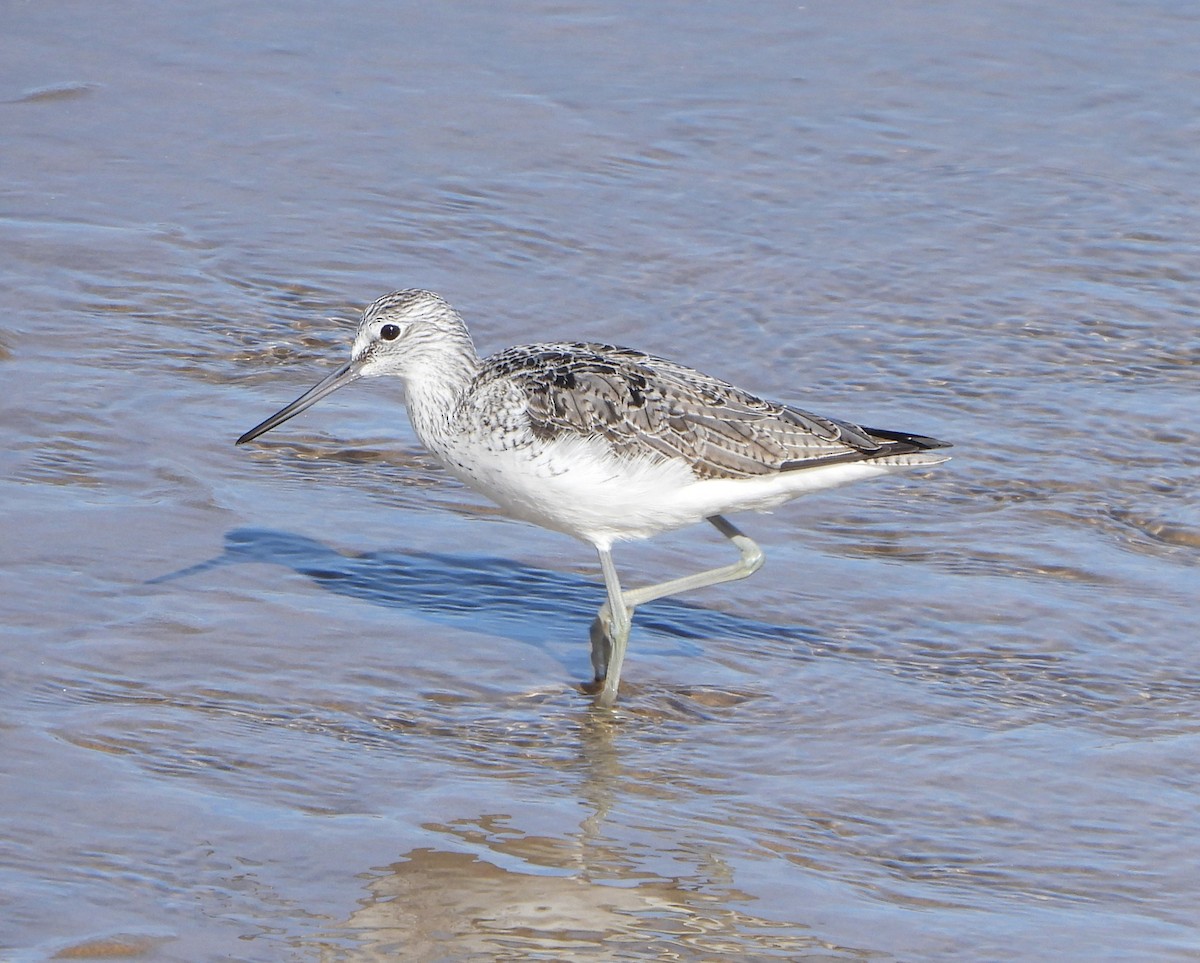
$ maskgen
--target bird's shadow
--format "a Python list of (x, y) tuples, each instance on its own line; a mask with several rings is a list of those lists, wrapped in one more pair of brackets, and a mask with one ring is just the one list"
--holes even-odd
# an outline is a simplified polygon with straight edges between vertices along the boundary
[[(573, 574), (531, 567), (508, 559), (483, 555), (398, 551), (356, 553), (339, 551), (311, 538), (285, 531), (245, 528), (228, 531), (223, 553), (211, 559), (149, 580), (147, 584), (163, 584), (230, 565), (253, 563), (283, 565), (327, 590), (379, 606), (397, 608), (439, 624), (500, 635), (541, 649), (556, 641), (587, 642), (589, 625), (605, 597), (602, 584)], [(662, 599), (639, 608), (634, 622), (640, 646), (651, 652), (696, 655), (703, 640), (721, 637), (760, 642), (811, 643), (813, 638), (797, 629), (720, 612), (677, 599)], [(586, 646), (579, 647), (580, 658), (585, 658)]]

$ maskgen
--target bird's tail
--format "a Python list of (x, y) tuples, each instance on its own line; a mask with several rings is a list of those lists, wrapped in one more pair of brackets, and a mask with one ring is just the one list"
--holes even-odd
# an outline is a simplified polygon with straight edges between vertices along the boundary
[(952, 447), (951, 443), (930, 437), (882, 429), (864, 428), (865, 432), (880, 445), (879, 451), (870, 456), (869, 460), (891, 465), (917, 466), (934, 465), (948, 461), (950, 456), (935, 452), (935, 450)]

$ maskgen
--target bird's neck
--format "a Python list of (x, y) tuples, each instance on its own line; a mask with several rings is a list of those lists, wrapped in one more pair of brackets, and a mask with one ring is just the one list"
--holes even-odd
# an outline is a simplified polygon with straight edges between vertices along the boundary
[(468, 390), (480, 367), (480, 359), (468, 335), (464, 331), (461, 339), (456, 339), (451, 345), (440, 345), (437, 353), (428, 360), (413, 358), (405, 378), (405, 392), (410, 418), (416, 431), (423, 439), (439, 433), (439, 429), (448, 423)]

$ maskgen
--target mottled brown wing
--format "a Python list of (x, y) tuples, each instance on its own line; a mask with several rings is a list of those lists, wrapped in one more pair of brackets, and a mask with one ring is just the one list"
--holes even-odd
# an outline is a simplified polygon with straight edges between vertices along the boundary
[(628, 349), (599, 344), (561, 343), (514, 347), (492, 358), (487, 365), (488, 376), (510, 378), (525, 393), (527, 413), (535, 435), (548, 438), (567, 432), (598, 434), (608, 440), (618, 454), (656, 457), (686, 460), (700, 478), (739, 478), (876, 456), (887, 445), (856, 426), (762, 400), (727, 383), (678, 364)]

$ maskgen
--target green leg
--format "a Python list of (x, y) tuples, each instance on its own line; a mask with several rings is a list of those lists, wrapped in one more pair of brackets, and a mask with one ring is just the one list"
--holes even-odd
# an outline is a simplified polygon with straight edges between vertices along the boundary
[(622, 591), (609, 549), (598, 550), (608, 598), (591, 627), (592, 660), (596, 683), (604, 682), (597, 701), (600, 706), (611, 707), (615, 702), (633, 614), (636, 607), (650, 601), (696, 589), (747, 577), (762, 567), (764, 556), (757, 544), (724, 518), (718, 515), (706, 519), (739, 548), (741, 558), (733, 564), (627, 591)]

